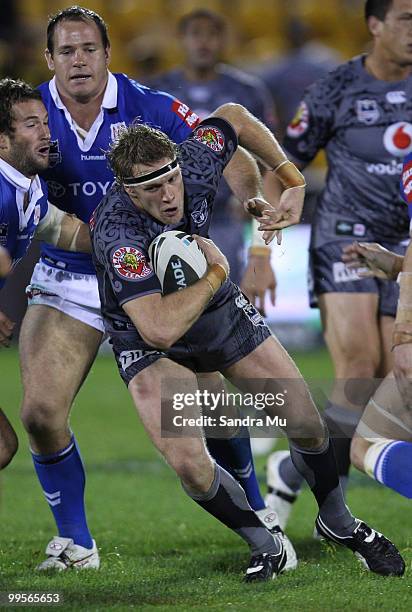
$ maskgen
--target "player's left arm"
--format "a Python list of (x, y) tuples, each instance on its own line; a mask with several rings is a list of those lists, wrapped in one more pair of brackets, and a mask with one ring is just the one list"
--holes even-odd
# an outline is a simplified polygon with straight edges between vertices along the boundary
[(52, 244), (64, 250), (71, 251), (91, 253), (91, 243), (88, 225), (83, 222), (73, 215), (65, 213), (53, 205), (49, 203), (47, 212), (36, 228), (35, 238)]
[(279, 230), (299, 222), (300, 214), (303, 204), (306, 183), (304, 177), (294, 164), (288, 159), (277, 140), (268, 128), (241, 105), (233, 103), (227, 103), (218, 108), (213, 115), (227, 120), (233, 127), (237, 135), (240, 145), (245, 148), (267, 168), (276, 175), (283, 189), (280, 200), (280, 212), (277, 217), (271, 218), (265, 217), (261, 220), (265, 225), (265, 230)]

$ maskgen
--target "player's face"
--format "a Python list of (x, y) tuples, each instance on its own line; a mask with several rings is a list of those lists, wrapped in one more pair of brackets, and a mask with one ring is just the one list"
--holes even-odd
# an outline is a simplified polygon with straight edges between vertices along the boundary
[(196, 69), (206, 69), (213, 68), (220, 58), (224, 43), (222, 34), (210, 19), (206, 18), (197, 18), (189, 23), (182, 37), (182, 44), (186, 54), (186, 60), (189, 65)]
[(377, 24), (377, 31), (376, 42), (389, 60), (401, 66), (407, 66), (412, 65), (412, 0), (393, 0), (391, 7), (388, 11), (384, 21)]
[(10, 135), (0, 135), (0, 154), (3, 159), (27, 177), (32, 177), (47, 168), (49, 163), (50, 135), (47, 112), (41, 100), (29, 100), (24, 102), (14, 104), (12, 111), (14, 119), (12, 125), (14, 132)]
[[(184, 212), (184, 188), (183, 181), (180, 169), (177, 167), (173, 172), (164, 178), (160, 178), (146, 185), (125, 188), (127, 192), (137, 207), (142, 209), (157, 220), (166, 225), (173, 225), (178, 223), (182, 220)], [(172, 161), (170, 158), (163, 158), (151, 166), (145, 165), (136, 165), (133, 170), (133, 175), (137, 176), (158, 170), (159, 169)]]
[(96, 24), (92, 22), (63, 20), (56, 27), (54, 34), (54, 50), (52, 55), (46, 50), (46, 58), (49, 69), (55, 72), (57, 87), (60, 95), (68, 97), (76, 101), (84, 103), (101, 95), (107, 84), (107, 70), (110, 58), (110, 49), (104, 48), (100, 32)]

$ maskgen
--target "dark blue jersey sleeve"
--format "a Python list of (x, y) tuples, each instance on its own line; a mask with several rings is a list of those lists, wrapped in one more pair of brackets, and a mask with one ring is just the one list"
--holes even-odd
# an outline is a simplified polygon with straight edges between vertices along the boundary
[(332, 134), (334, 115), (334, 107), (336, 103), (336, 91), (331, 82), (332, 78), (328, 76), (320, 80), (308, 88), (293, 118), (287, 128), (283, 144), (289, 156), (296, 162), (305, 165), (312, 161), (318, 152), (326, 146)]

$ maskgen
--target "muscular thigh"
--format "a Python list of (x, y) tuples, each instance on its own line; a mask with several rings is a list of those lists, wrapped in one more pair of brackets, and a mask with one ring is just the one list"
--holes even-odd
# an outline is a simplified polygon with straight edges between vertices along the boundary
[[(197, 405), (181, 408), (181, 404), (185, 404), (185, 394), (194, 395), (197, 389), (197, 380), (195, 374), (186, 368), (166, 358), (161, 358), (145, 368), (133, 377), (128, 386), (129, 391), (133, 399), (137, 412), (149, 436), (160, 452), (167, 455), (170, 462), (172, 449), (177, 453), (185, 449), (191, 452), (195, 449), (200, 453), (204, 453), (203, 435), (202, 428), (197, 426), (182, 428), (173, 425), (173, 416), (197, 418), (200, 414), (200, 409)], [(180, 403), (176, 404), (176, 393)]]
[(320, 296), (319, 300), (325, 339), (335, 365), (337, 377), (346, 374), (339, 371), (341, 364), (349, 361), (358, 361), (362, 359), (379, 363), (380, 347), (380, 332), (378, 322), (378, 295), (373, 293), (325, 293)]
[(276, 415), (287, 419), (287, 429), (288, 436), (296, 439), (322, 437), (323, 429), (319, 416), (306, 384), (299, 371), (291, 358), (279, 342), (273, 336), (267, 339), (252, 352), (227, 369), (222, 373), (242, 391), (256, 395), (258, 393), (263, 395), (259, 396), (264, 404), (266, 412), (272, 416)]
[(68, 408), (86, 376), (96, 355), (103, 335), (95, 329), (71, 317), (56, 309), (41, 305), (34, 305), (29, 307), (24, 318), (21, 330), (19, 342), (20, 359), (25, 397), (29, 396), (33, 399), (44, 396), (46, 390), (49, 397), (53, 397), (55, 403), (64, 403)]

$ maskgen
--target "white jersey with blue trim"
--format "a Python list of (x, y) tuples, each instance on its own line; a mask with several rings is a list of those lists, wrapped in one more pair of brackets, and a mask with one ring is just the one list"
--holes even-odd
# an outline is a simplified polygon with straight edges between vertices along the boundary
[[(108, 81), (100, 112), (89, 131), (85, 135), (76, 124), (59, 96), (54, 79), (39, 86), (44, 103), (48, 111), (51, 136), (50, 167), (43, 175), (48, 185), (50, 202), (67, 213), (73, 213), (85, 222), (89, 221), (93, 212), (112, 184), (114, 179), (106, 158), (106, 152), (121, 130), (132, 123), (138, 121), (163, 130), (174, 142), (181, 143), (198, 123), (198, 117), (185, 105), (175, 98), (163, 92), (152, 90), (130, 79), (126, 75), (108, 73)], [(90, 255), (68, 252), (49, 245), (42, 245), (42, 259), (52, 266), (83, 274), (94, 274), (95, 270)]]
[[(26, 253), (28, 249), (39, 224), (48, 212), (47, 185), (37, 176), (32, 180), (26, 177), (5, 161), (0, 158), (0, 245), (6, 248), (10, 255), (15, 266)], [(0, 279), (0, 289), (5, 283), (5, 279)]]

